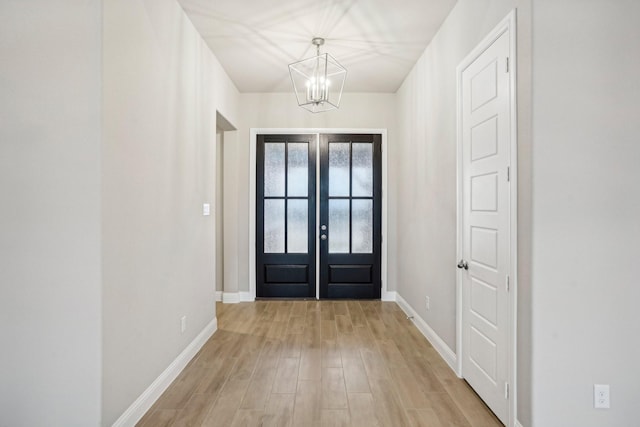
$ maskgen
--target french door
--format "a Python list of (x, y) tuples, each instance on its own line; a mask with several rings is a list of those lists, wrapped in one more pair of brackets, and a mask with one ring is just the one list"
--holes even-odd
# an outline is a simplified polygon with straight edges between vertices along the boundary
[[(381, 135), (364, 135), (344, 134), (314, 135), (257, 135), (256, 268), (256, 297), (307, 298), (381, 298)], [(319, 141), (319, 157), (315, 150)], [(319, 175), (319, 187), (315, 185)], [(316, 222), (316, 210), (320, 216)], [(320, 195), (316, 200), (316, 189)]]
[(317, 135), (258, 135), (257, 146), (257, 213), (256, 217), (257, 249), (256, 289), (258, 297), (284, 297), (295, 298), (316, 297), (316, 243), (313, 237), (316, 225), (316, 185), (315, 172)]

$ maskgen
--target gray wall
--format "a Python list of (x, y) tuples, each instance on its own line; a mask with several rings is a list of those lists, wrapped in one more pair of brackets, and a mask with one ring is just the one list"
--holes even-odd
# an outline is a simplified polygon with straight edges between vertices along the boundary
[(45, 0), (19, 1), (0, 1), (0, 177), (0, 395), (0, 425), (15, 427), (49, 426), (83, 427), (100, 425), (101, 340), (100, 219), (101, 1)]
[[(202, 216), (202, 203), (209, 203), (214, 207), (216, 110), (233, 122), (237, 119), (237, 91), (175, 0), (104, 0), (104, 43), (103, 52), (104, 74), (104, 97), (102, 171), (103, 289), (103, 425), (111, 425), (170, 364), (215, 317), (215, 274), (214, 270), (215, 216)], [(180, 318), (187, 315), (187, 331), (181, 334)]]
[[(549, 0), (534, 2), (533, 123), (533, 240), (532, 244), (533, 370), (533, 393), (534, 427), (573, 426), (590, 427), (638, 425), (639, 363), (640, 358), (640, 313), (637, 307), (640, 295), (637, 265), (640, 257), (640, 142), (639, 76), (640, 72), (640, 3), (634, 0)], [(593, 410), (593, 383), (611, 384), (611, 410)]]
[[(459, 0), (428, 47), (397, 93), (398, 138), (396, 162), (402, 166), (395, 177), (397, 190), (398, 292), (445, 342), (455, 353), (456, 347), (456, 101), (456, 67), (469, 53), (512, 9), (517, 8), (518, 104), (519, 205), (518, 222), (519, 251), (518, 304), (519, 339), (518, 343), (519, 419), (525, 426), (529, 426), (531, 417), (530, 304), (530, 210), (531, 82), (531, 17), (530, 0)], [(430, 297), (430, 310), (426, 311), (424, 305), (425, 295)]]

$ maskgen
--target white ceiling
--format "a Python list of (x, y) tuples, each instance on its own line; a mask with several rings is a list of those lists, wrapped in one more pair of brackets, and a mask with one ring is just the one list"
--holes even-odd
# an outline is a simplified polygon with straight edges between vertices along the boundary
[(287, 64), (315, 55), (315, 48), (311, 44), (312, 37), (323, 37), (327, 41), (320, 51), (332, 54), (348, 71), (345, 92), (395, 92), (415, 63), (457, 0), (215, 0), (178, 0), (195, 26), (238, 88), (240, 92), (282, 92), (291, 90)]

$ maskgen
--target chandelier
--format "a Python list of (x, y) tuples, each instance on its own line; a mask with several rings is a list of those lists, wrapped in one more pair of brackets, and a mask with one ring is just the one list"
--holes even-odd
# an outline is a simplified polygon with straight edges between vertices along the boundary
[(332, 110), (339, 107), (347, 71), (339, 62), (328, 53), (320, 54), (320, 47), (326, 41), (322, 38), (317, 37), (312, 39), (311, 43), (316, 46), (316, 56), (290, 64), (289, 69), (291, 79), (299, 106), (314, 113)]

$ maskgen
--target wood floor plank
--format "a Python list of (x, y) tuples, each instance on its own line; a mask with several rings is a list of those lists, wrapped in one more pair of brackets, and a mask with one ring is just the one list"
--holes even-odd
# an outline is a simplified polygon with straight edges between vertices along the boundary
[(402, 366), (406, 364), (405, 360), (392, 339), (385, 339), (383, 340), (377, 340), (378, 346), (380, 353), (389, 367)]
[(336, 326), (335, 317), (330, 320), (323, 319), (321, 322), (321, 336), (323, 340), (335, 340), (337, 335), (337, 331)]
[(351, 322), (354, 327), (360, 327), (367, 326), (365, 315), (360, 305), (357, 301), (348, 301), (347, 304), (348, 311)]
[(326, 301), (325, 303), (320, 305), (320, 311), (322, 320), (335, 320), (335, 315), (333, 305), (331, 301)]
[(288, 325), (288, 321), (284, 320), (275, 320), (271, 322), (271, 326), (267, 334), (267, 337), (273, 339), (284, 339), (286, 334)]
[(433, 409), (409, 409), (406, 411), (411, 427), (447, 427), (440, 422)]
[(348, 404), (343, 372), (342, 368), (323, 368), (322, 373), (322, 409), (348, 409)]
[(281, 358), (279, 362), (274, 382), (271, 393), (288, 393), (292, 394), (296, 392), (298, 378), (299, 358)]
[(168, 427), (172, 425), (175, 421), (177, 417), (179, 411), (175, 409), (164, 409), (160, 410), (156, 410), (146, 415), (140, 421), (135, 427)]
[(287, 321), (290, 316), (290, 313), (293, 308), (293, 301), (276, 301), (272, 302), (277, 305), (276, 313), (273, 321)]
[(240, 409), (236, 413), (232, 423), (230, 427), (258, 427), (263, 426), (264, 414), (264, 410), (257, 410)]
[(338, 333), (343, 334), (349, 334), (353, 333), (353, 326), (349, 317), (347, 314), (336, 314), (335, 317), (336, 328)]
[(349, 411), (345, 409), (323, 409), (321, 415), (321, 427), (350, 427), (351, 424)]
[(302, 334), (294, 333), (288, 333), (282, 343), (281, 358), (299, 358), (301, 354), (301, 350), (303, 345), (303, 340), (304, 336)]
[(265, 418), (263, 426), (276, 427), (288, 427), (292, 426), (295, 397), (295, 394), (282, 394), (272, 393), (267, 403), (264, 413)]
[(301, 316), (304, 318), (306, 314), (308, 305), (306, 301), (293, 301), (293, 303), (292, 308), (290, 313), (292, 317), (297, 316)]
[(447, 393), (432, 393), (428, 395), (433, 409), (441, 423), (447, 426), (456, 427), (471, 427), (471, 425), (452, 399)]
[(175, 423), (171, 427), (181, 427), (200, 426), (215, 403), (217, 395), (203, 394), (194, 394), (184, 408), (178, 412)]
[(243, 409), (251, 409), (264, 410), (267, 401), (272, 389), (277, 370), (275, 367), (257, 370), (254, 373), (240, 406)]
[(322, 339), (322, 367), (325, 368), (329, 367), (333, 367), (342, 368), (342, 362), (340, 349), (339, 349), (335, 339)]
[(372, 394), (368, 393), (348, 393), (348, 399), (350, 410), (350, 417), (351, 427), (385, 427), (376, 416), (375, 405)]
[(293, 426), (300, 426), (319, 427), (321, 424), (322, 385), (320, 380), (299, 380), (295, 400)]
[(383, 357), (382, 357), (377, 349), (371, 350), (373, 349), (365, 348), (361, 350), (361, 356), (367, 375), (369, 379), (384, 378), (389, 378), (390, 376), (389, 370), (387, 366)]
[(320, 380), (322, 372), (322, 348), (306, 348), (301, 351), (301, 356), (299, 372), (299, 380)]
[(332, 303), (333, 307), (334, 315), (348, 315), (348, 312), (347, 301), (333, 301)]
[(348, 393), (370, 393), (370, 390), (367, 373), (361, 358), (358, 354), (358, 357), (352, 358), (342, 358), (346, 389)]
[(219, 360), (211, 364), (203, 371), (203, 375), (196, 392), (202, 394), (216, 395), (222, 388), (230, 374), (236, 362), (236, 359), (226, 358), (228, 359)]
[(376, 301), (258, 301), (254, 303), (222, 304), (217, 305), (218, 329), (137, 425), (141, 427), (184, 426), (293, 426), (310, 427), (330, 426), (403, 427), (500, 427), (500, 423), (468, 385), (458, 377), (395, 303)]
[(287, 334), (301, 334), (304, 330), (306, 322), (305, 314), (301, 314), (303, 315), (291, 316), (289, 319), (287, 326)]
[(282, 342), (279, 340), (269, 339), (265, 341), (265, 342), (260, 354), (256, 369), (257, 370), (272, 368), (277, 368), (278, 362), (279, 361), (282, 348)]
[(390, 379), (379, 379), (375, 378), (369, 380), (371, 389), (375, 404), (377, 418), (382, 421), (383, 425), (402, 427), (409, 426), (409, 421), (398, 395), (394, 385)]
[(202, 380), (205, 370), (202, 366), (193, 366), (191, 369), (182, 371), (167, 390), (162, 395), (155, 404), (153, 409), (182, 409), (195, 391)]
[(426, 394), (423, 391), (419, 382), (414, 374), (405, 366), (395, 366), (390, 371), (392, 379), (395, 385), (404, 408), (421, 409), (431, 408), (431, 405)]
[(469, 422), (474, 427), (498, 427), (502, 425), (496, 417), (478, 397), (471, 387), (462, 379), (451, 380), (444, 380), (444, 387), (449, 395), (453, 400)]
[(202, 422), (202, 427), (226, 427), (232, 425), (236, 413), (248, 388), (250, 381), (242, 379), (230, 379), (225, 385), (218, 398)]
[(351, 358), (360, 357), (361, 340), (357, 335), (353, 333), (345, 334), (338, 333), (337, 340), (337, 344), (341, 354), (342, 358)]

